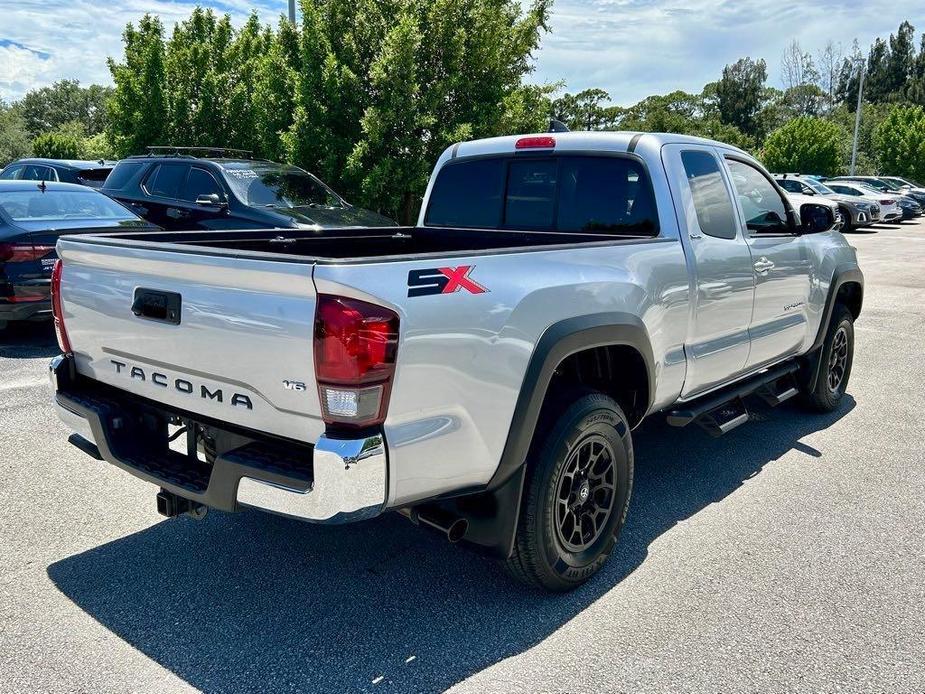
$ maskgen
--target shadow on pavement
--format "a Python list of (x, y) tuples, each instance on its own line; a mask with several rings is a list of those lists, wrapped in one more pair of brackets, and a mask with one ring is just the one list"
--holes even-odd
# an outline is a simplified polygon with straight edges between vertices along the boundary
[(717, 440), (694, 427), (676, 431), (660, 421), (649, 421), (636, 433), (636, 477), (629, 517), (621, 539), (605, 570), (582, 588), (568, 595), (545, 595), (514, 584), (495, 563), (449, 544), (394, 514), (351, 526), (315, 526), (259, 513), (211, 514), (203, 521), (171, 520), (56, 563), (48, 568), (49, 577), (68, 598), (117, 635), (196, 688), (207, 692), (291, 690), (358, 691), (388, 683), (398, 691), (440, 691), (503, 659), (531, 648), (582, 611), (641, 565), (651, 543), (673, 526), (723, 499), (793, 448), (816, 459), (824, 456), (798, 439), (831, 425), (855, 407), (849, 397), (839, 412), (811, 416), (788, 404), (773, 411), (758, 409), (757, 420)]
[(0, 329), (0, 358), (12, 358), (21, 359), (51, 357), (60, 353), (54, 330), (53, 324), (50, 320), (46, 321), (13, 322), (4, 329)]

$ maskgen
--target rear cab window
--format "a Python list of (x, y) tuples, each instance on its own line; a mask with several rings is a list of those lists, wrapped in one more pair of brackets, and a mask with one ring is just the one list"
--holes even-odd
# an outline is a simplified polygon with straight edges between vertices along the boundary
[(716, 238), (727, 239), (736, 239), (738, 226), (733, 205), (716, 159), (711, 153), (700, 150), (681, 151), (681, 159), (691, 193), (699, 226), (703, 233)]
[(492, 228), (655, 236), (658, 232), (657, 210), (650, 179), (641, 161), (632, 156), (601, 156), (560, 154), (549, 156), (498, 156), (450, 162), (441, 169), (433, 186), (425, 216), (425, 225), (472, 228)]

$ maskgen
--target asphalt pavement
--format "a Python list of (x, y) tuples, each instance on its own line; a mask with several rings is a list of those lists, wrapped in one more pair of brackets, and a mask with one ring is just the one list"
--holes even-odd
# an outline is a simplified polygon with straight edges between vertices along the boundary
[(281, 691), (458, 692), (872, 691), (925, 692), (925, 224), (921, 221), (850, 234), (867, 279), (864, 311), (856, 326), (857, 351), (846, 404), (832, 415), (808, 415), (792, 404), (758, 412), (756, 420), (717, 440), (694, 428), (675, 430), (652, 418), (636, 434), (636, 480), (629, 518), (620, 543), (606, 569), (583, 588), (562, 597), (542, 594), (515, 585), (495, 564), (417, 528), (394, 514), (353, 526), (315, 526), (255, 512), (166, 520), (155, 514), (155, 488), (73, 449), (50, 407), (45, 365), (58, 350), (48, 324), (0, 332), (0, 691), (211, 692)]

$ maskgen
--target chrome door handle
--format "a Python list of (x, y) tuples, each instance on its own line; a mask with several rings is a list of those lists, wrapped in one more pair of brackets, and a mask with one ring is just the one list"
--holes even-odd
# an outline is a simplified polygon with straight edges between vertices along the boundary
[(774, 268), (775, 264), (765, 258), (762, 258), (754, 263), (754, 268), (756, 272), (763, 274), (768, 272)]

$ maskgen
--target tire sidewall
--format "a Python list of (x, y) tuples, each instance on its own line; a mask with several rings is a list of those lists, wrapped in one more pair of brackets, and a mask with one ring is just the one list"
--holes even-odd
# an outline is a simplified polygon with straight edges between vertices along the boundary
[[(836, 407), (845, 395), (852, 369), (854, 352), (854, 328), (850, 313), (845, 309), (840, 312), (833, 323), (824, 345), (822, 368), (817, 381), (817, 396), (831, 408)], [(844, 374), (838, 389), (833, 392), (828, 386), (829, 364), (836, 335), (840, 329), (845, 329), (847, 340), (847, 354)]]
[[(536, 515), (541, 554), (547, 571), (565, 584), (576, 584), (582, 582), (596, 572), (609, 556), (625, 520), (632, 484), (633, 454), (628, 423), (616, 403), (605, 396), (591, 395), (580, 399), (570, 407), (551, 434), (542, 456), (539, 503), (539, 511)], [(572, 451), (589, 437), (596, 434), (605, 439), (613, 450), (615, 475), (615, 496), (608, 520), (603, 531), (593, 544), (578, 552), (571, 552), (560, 542), (556, 528), (556, 499), (559, 479)]]

